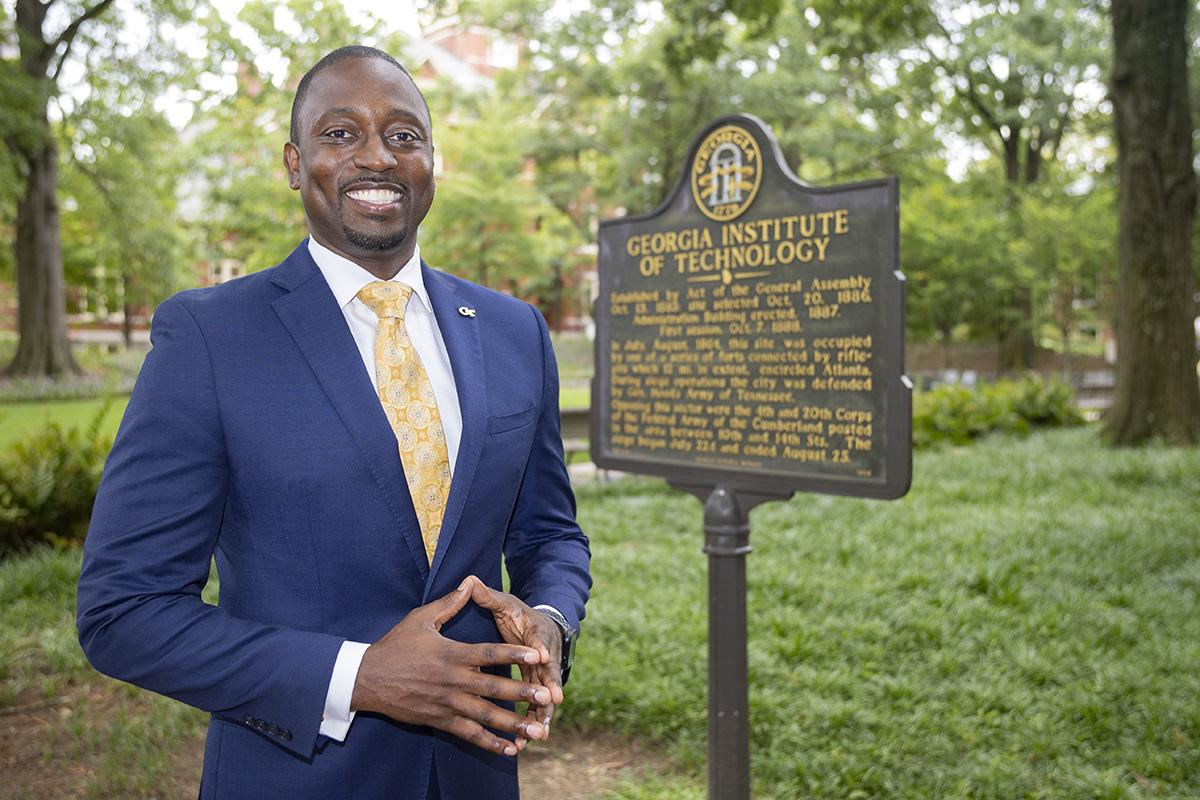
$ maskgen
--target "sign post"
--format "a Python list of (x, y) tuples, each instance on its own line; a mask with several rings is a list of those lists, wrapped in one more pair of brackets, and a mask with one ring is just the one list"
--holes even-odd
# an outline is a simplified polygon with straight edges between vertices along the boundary
[(603, 221), (599, 233), (600, 294), (596, 304), (596, 371), (592, 386), (591, 453), (600, 468), (660, 475), (705, 503), (705, 550), (709, 558), (709, 797), (715, 800), (748, 800), (750, 788), (746, 594), (746, 557), (750, 550), (749, 511), (756, 505), (804, 491), (888, 499), (904, 495), (911, 479), (911, 384), (904, 372), (904, 277), (899, 271), (898, 183), (895, 177), (821, 189), (804, 185), (790, 172), (769, 129), (753, 116), (735, 115), (711, 122), (692, 143), (682, 179), (664, 205), (650, 214)]

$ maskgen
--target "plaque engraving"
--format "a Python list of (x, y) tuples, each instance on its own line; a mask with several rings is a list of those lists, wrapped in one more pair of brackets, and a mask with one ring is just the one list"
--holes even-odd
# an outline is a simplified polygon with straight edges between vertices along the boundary
[(904, 280), (898, 268), (898, 182), (894, 177), (820, 189), (802, 184), (783, 163), (778, 146), (763, 122), (740, 114), (713, 121), (694, 141), (679, 185), (662, 207), (650, 214), (602, 221), (599, 236), (600, 295), (597, 304), (596, 374), (593, 385), (591, 450), (600, 467), (663, 475), (672, 480), (772, 491), (812, 491), (883, 498), (905, 494), (911, 476), (911, 386), (904, 372)]

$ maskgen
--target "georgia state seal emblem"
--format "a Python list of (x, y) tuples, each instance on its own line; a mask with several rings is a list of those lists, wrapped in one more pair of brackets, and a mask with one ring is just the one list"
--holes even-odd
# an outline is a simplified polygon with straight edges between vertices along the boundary
[(691, 167), (690, 182), (693, 196), (700, 210), (711, 219), (722, 222), (737, 218), (751, 205), (758, 191), (762, 174), (760, 149), (753, 135), (742, 127), (735, 125), (725, 125), (716, 129), (704, 139), (698, 148)]

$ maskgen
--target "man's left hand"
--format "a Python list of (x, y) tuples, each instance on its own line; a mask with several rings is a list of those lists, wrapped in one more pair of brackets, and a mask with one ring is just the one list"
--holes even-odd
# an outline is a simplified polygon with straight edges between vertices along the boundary
[[(527, 682), (546, 687), (551, 692), (551, 704), (530, 706), (526, 716), (544, 725), (548, 736), (550, 723), (557, 705), (561, 704), (564, 698), (561, 675), (562, 630), (547, 615), (530, 607), (514, 595), (492, 589), (475, 576), (471, 576), (471, 601), (492, 613), (501, 636), (506, 643), (526, 646), (537, 650), (541, 657), (539, 662), (531, 665), (519, 664), (522, 677)], [(522, 750), (528, 742), (527, 738), (518, 734), (515, 741), (517, 747)]]

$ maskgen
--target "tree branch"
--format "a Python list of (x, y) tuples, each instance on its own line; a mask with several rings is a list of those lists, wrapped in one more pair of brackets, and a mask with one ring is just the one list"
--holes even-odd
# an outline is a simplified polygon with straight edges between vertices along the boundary
[[(922, 41), (920, 46), (932, 60), (945, 71), (950, 79), (955, 94), (964, 100), (980, 114), (988, 125), (1003, 139), (1002, 126), (989, 109), (978, 96), (978, 91), (969, 69), (964, 69), (961, 73), (967, 82), (967, 89), (962, 89), (954, 78), (959, 72), (931, 49), (928, 44)], [(949, 44), (953, 46), (953, 41), (950, 33), (934, 14), (934, 20)]]
[(903, 148), (892, 146), (886, 146), (871, 155), (840, 169), (835, 168), (834, 171), (837, 173), (853, 175), (857, 172), (871, 166), (875, 166), (882, 162), (884, 158), (904, 152)]
[(1048, 159), (1055, 159), (1057, 151), (1070, 120), (1070, 115), (1074, 102), (1073, 94), (1066, 103), (1066, 107), (1057, 119), (1057, 124), (1053, 129), (1049, 138), (1044, 140), (1050, 147), (1050, 152)]
[(88, 21), (103, 13), (106, 8), (112, 4), (113, 0), (99, 0), (68, 25), (62, 32), (48, 47), (48, 51), (52, 52), (62, 46), (63, 50), (59, 55), (51, 80), (56, 81), (69, 54), (72, 44), (82, 25)]

